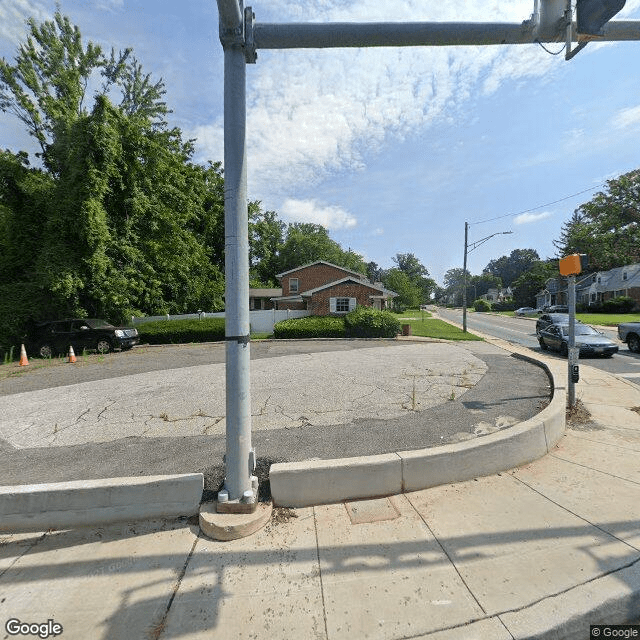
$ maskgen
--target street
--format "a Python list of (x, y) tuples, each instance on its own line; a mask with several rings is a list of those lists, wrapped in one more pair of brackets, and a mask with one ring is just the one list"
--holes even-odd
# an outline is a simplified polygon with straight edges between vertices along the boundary
[[(488, 313), (477, 313), (469, 311), (467, 315), (467, 325), (469, 330), (475, 330), (531, 349), (536, 352), (541, 352), (535, 332), (535, 318), (518, 318)], [(636, 385), (640, 385), (640, 354), (631, 353), (626, 345), (618, 341), (620, 349), (618, 353), (611, 358), (591, 358), (585, 359), (585, 363), (604, 371), (621, 376)], [(462, 309), (438, 309), (438, 313), (443, 319), (462, 324)], [(609, 337), (617, 341), (617, 329), (610, 327), (601, 330)], [(545, 352), (551, 357), (563, 359), (560, 355), (552, 352)]]

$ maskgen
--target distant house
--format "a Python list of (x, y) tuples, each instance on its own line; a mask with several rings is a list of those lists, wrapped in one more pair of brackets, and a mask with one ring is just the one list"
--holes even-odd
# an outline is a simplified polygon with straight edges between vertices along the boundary
[(487, 293), (480, 296), (480, 298), (485, 300), (489, 302), (501, 302), (507, 299), (512, 298), (513, 294), (511, 288), (507, 287), (508, 288), (492, 288), (488, 289)]
[(358, 305), (382, 310), (389, 307), (392, 300), (397, 294), (384, 288), (381, 283), (372, 283), (364, 275), (346, 268), (324, 261), (317, 261), (312, 263), (291, 269), (276, 276), (282, 284), (281, 294), (270, 298), (276, 309), (307, 310), (312, 315), (346, 314)]
[(282, 288), (249, 288), (249, 306), (250, 310), (267, 310), (274, 309), (274, 304), (271, 299), (282, 295)]
[[(636, 302), (636, 306), (640, 306), (640, 263), (619, 267), (606, 271), (580, 275), (576, 276), (576, 303), (588, 306), (598, 306), (607, 301), (617, 297), (626, 296), (633, 298)], [(536, 295), (536, 303), (539, 308), (549, 305), (560, 304), (567, 304), (567, 284), (565, 278), (550, 278), (545, 284), (545, 288)]]

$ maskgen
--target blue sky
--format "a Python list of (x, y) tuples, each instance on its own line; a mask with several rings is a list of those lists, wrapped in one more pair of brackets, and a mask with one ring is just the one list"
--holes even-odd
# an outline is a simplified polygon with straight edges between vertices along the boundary
[[(640, 166), (640, 76), (637, 71), (640, 42), (591, 44), (571, 61), (547, 53), (539, 45), (345, 50), (259, 51), (257, 64), (247, 66), (249, 195), (286, 220), (322, 223), (339, 243), (388, 268), (395, 253), (414, 253), (439, 283), (449, 268), (462, 267), (465, 221), (470, 222), (470, 242), (504, 230), (514, 234), (497, 236), (469, 254), (469, 271), (479, 274), (489, 261), (518, 249), (533, 248), (544, 258), (555, 255), (552, 243), (575, 208), (601, 189), (604, 181)], [(196, 137), (198, 161), (222, 160), (222, 50), (218, 37), (216, 1), (116, 0), (60, 0), (62, 11), (82, 30), (82, 35), (107, 49), (131, 46), (146, 72), (165, 80), (172, 125), (179, 126), (187, 137)], [(324, 21), (521, 21), (530, 18), (534, 0), (442, 2), (438, 0), (402, 0), (392, 3), (364, 0), (252, 0), (257, 22)], [(13, 59), (27, 17), (50, 18), (56, 3), (48, 0), (4, 0), (0, 5), (0, 56)], [(0, 147), (36, 151), (16, 119), (0, 113)], [(640, 19), (640, 0), (628, 0), (619, 19)], [(583, 191), (581, 195), (548, 206), (544, 205)]]

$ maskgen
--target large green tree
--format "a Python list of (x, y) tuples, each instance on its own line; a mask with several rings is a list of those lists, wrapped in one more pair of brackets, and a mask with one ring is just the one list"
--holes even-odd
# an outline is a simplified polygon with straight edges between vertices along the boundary
[(430, 279), (428, 270), (413, 253), (398, 253), (392, 259), (399, 269), (407, 275), (411, 283), (420, 290), (420, 301), (418, 304), (426, 303), (430, 298), (432, 293), (436, 286), (436, 282), (431, 278)]
[[(223, 181), (220, 165), (199, 166), (192, 163), (193, 145), (176, 129), (170, 129), (164, 119), (168, 113), (162, 81), (153, 82), (129, 51), (107, 57), (94, 43), (83, 44), (79, 29), (57, 11), (53, 20), (38, 24), (33, 20), (28, 21), (29, 33), (13, 64), (0, 60), (0, 109), (17, 117), (37, 141), (42, 169), (30, 169), (27, 154), (4, 152), (0, 158), (0, 225), (3, 275), (0, 333), (5, 343), (29, 317), (36, 320), (62, 315), (97, 315), (122, 322), (132, 313), (166, 313), (221, 308), (223, 290)], [(88, 87), (101, 83), (100, 89), (89, 95)]]
[(572, 217), (562, 228), (560, 238), (554, 242), (560, 256), (576, 253), (587, 253), (589, 261), (589, 268), (595, 270), (606, 270), (627, 264), (640, 262), (640, 170), (634, 170), (615, 179), (608, 180), (606, 189), (598, 193), (588, 202), (580, 206), (574, 213)]
[(319, 260), (324, 260), (339, 266), (345, 267), (363, 274), (367, 273), (367, 266), (361, 255), (351, 251), (344, 251), (338, 242), (331, 239), (326, 229), (321, 225), (309, 223), (293, 223), (287, 226), (286, 237), (279, 254), (279, 272)]
[(500, 279), (504, 287), (510, 286), (519, 276), (527, 271), (540, 258), (536, 250), (532, 249), (516, 249), (511, 252), (509, 256), (504, 256), (490, 261), (483, 271), (483, 273), (490, 274)]
[(512, 284), (513, 295), (514, 303), (518, 306), (536, 306), (536, 294), (543, 290), (548, 279), (559, 276), (557, 260), (548, 260), (546, 261), (537, 261), (530, 266), (529, 270), (519, 276)]

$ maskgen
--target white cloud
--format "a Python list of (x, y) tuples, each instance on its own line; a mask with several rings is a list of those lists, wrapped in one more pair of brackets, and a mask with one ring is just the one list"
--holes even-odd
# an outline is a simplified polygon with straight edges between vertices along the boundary
[(526, 213), (518, 215), (514, 220), (514, 224), (518, 225), (535, 223), (548, 218), (552, 216), (552, 212), (543, 212), (539, 213)]
[(280, 210), (282, 218), (289, 221), (308, 222), (321, 225), (328, 229), (340, 229), (351, 228), (357, 225), (357, 219), (341, 207), (321, 204), (314, 200), (306, 200), (286, 199)]
[(25, 34), (25, 22), (29, 17), (33, 17), (39, 21), (49, 17), (48, 12), (45, 11), (41, 3), (36, 0), (4, 0), (0, 4), (0, 38), (5, 39), (16, 44), (24, 38)]
[(616, 128), (622, 129), (626, 129), (640, 125), (640, 106), (620, 110), (614, 117), (611, 124)]
[[(389, 142), (420, 134), (439, 123), (464, 123), (473, 117), (473, 100), (477, 95), (495, 92), (508, 80), (545, 76), (558, 61), (533, 45), (529, 47), (430, 47), (267, 51), (259, 53), (257, 65), (247, 68), (247, 145), (249, 157), (249, 192), (255, 197), (268, 201), (285, 197), (297, 186), (315, 184), (338, 171), (358, 171)], [(448, 20), (520, 22), (530, 16), (533, 4), (526, 0), (492, 5), (488, 11), (485, 3), (471, 0), (455, 3), (424, 3), (411, 0), (395, 3), (381, 3), (377, 0), (334, 0), (290, 1), (276, 0), (256, 18), (258, 22), (295, 20), (316, 21), (444, 21)], [(221, 157), (222, 121), (204, 122), (195, 131), (201, 158)]]

